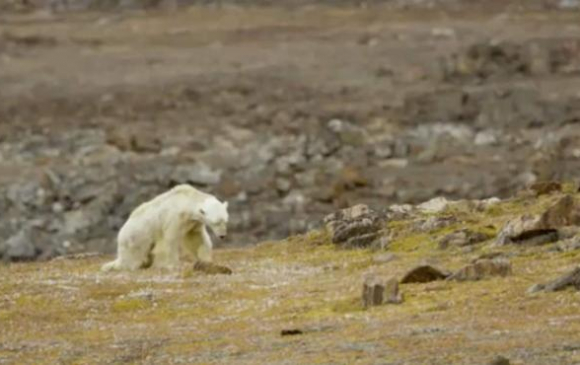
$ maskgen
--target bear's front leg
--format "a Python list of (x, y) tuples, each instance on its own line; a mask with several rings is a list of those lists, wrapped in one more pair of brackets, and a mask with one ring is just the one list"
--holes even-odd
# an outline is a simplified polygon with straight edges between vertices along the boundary
[(176, 223), (167, 230), (160, 241), (155, 246), (152, 252), (152, 263), (151, 267), (155, 269), (175, 269), (179, 267), (179, 248), (182, 244), (183, 238), (183, 234), (179, 228), (180, 228)]
[(199, 226), (193, 228), (187, 233), (183, 242), (183, 246), (188, 253), (197, 261), (202, 261), (211, 262), (212, 260), (211, 254), (212, 248), (212, 243), (210, 238), (204, 226)]
[(213, 244), (209, 235), (204, 225), (201, 230), (201, 233), (203, 244), (199, 246), (197, 254), (198, 259), (202, 261), (211, 262), (212, 260), (212, 256)]

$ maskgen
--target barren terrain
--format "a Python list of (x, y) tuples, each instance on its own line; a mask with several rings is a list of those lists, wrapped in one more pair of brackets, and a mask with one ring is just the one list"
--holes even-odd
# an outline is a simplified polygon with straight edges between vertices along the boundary
[[(13, 264), (0, 267), (0, 350), (0, 363), (120, 364), (180, 364), (486, 364), (499, 356), (509, 359), (511, 364), (574, 364), (580, 362), (578, 296), (575, 290), (529, 293), (531, 285), (552, 280), (577, 265), (579, 238), (540, 246), (529, 246), (524, 243), (497, 246), (492, 239), (469, 247), (440, 249), (436, 242), (451, 232), (464, 228), (496, 234), (507, 221), (526, 213), (541, 212), (563, 196), (556, 194), (538, 198), (525, 196), (498, 203), (482, 211), (475, 211), (464, 204), (435, 214), (421, 214), (403, 219), (392, 219), (385, 227), (391, 239), (388, 249), (394, 256), (385, 260), (385, 251), (366, 249), (341, 249), (332, 244), (325, 231), (315, 231), (278, 242), (265, 242), (253, 247), (216, 250), (216, 262), (232, 269), (233, 275), (207, 275), (192, 271), (189, 263), (176, 273), (147, 270), (131, 273), (99, 273), (99, 267), (108, 257), (62, 258), (46, 263)], [(513, 271), (508, 277), (488, 277), (478, 281), (440, 281), (400, 285), (404, 300), (402, 304), (390, 304), (364, 309), (360, 298), (364, 276), (369, 274), (400, 279), (404, 273), (416, 265), (428, 263), (442, 269), (455, 271), (475, 258), (493, 254), (509, 258)], [(450, 225), (425, 231), (416, 230), (427, 222), (447, 222), (450, 216), (458, 220)], [(295, 335), (282, 336), (282, 331), (300, 331)], [(571, 243), (575, 250), (564, 249)]]

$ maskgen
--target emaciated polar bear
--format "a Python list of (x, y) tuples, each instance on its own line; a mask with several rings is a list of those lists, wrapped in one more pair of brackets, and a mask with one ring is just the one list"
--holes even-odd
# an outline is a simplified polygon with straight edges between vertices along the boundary
[(227, 208), (227, 202), (223, 203), (212, 195), (202, 192), (187, 184), (177, 186), (147, 202), (142, 204), (135, 209), (120, 230), (117, 239), (117, 259), (102, 266), (102, 271), (121, 270), (135, 270), (148, 267), (159, 268), (176, 268), (179, 264), (180, 251), (184, 249), (200, 261), (211, 261), (212, 242), (205, 227), (209, 226), (218, 237), (224, 238), (227, 232), (228, 215)]

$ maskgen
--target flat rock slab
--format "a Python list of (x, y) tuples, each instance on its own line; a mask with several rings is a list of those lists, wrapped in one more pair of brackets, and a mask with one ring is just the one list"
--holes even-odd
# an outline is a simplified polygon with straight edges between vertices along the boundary
[(477, 244), (492, 238), (492, 236), (488, 234), (482, 232), (478, 232), (468, 229), (461, 229), (445, 236), (439, 241), (438, 245), (440, 249), (445, 249), (449, 247), (463, 247)]
[(421, 265), (412, 269), (403, 276), (401, 283), (425, 283), (445, 279), (451, 274), (447, 272), (436, 268), (430, 265)]
[(537, 284), (531, 287), (528, 291), (532, 293), (541, 291), (552, 292), (563, 290), (570, 287), (574, 287), (576, 290), (580, 290), (580, 267), (577, 267), (560, 277), (550, 282), (543, 284)]
[(512, 271), (512, 266), (509, 260), (502, 258), (497, 258), (493, 259), (485, 259), (479, 260), (464, 267), (449, 277), (448, 280), (465, 281), (475, 281), (490, 277), (498, 276), (503, 277), (511, 275)]

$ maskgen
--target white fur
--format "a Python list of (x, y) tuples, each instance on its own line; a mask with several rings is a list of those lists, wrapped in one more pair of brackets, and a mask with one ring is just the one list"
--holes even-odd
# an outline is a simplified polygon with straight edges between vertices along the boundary
[(180, 250), (184, 249), (191, 254), (198, 260), (211, 261), (212, 243), (206, 228), (210, 227), (216, 235), (222, 237), (226, 235), (228, 222), (227, 203), (222, 203), (212, 195), (204, 193), (189, 185), (178, 185), (172, 189), (137, 207), (132, 213), (119, 232), (117, 239), (118, 248), (117, 259), (102, 266), (102, 271), (121, 270), (136, 270), (150, 265), (155, 268), (173, 268), (178, 266), (179, 262)]

